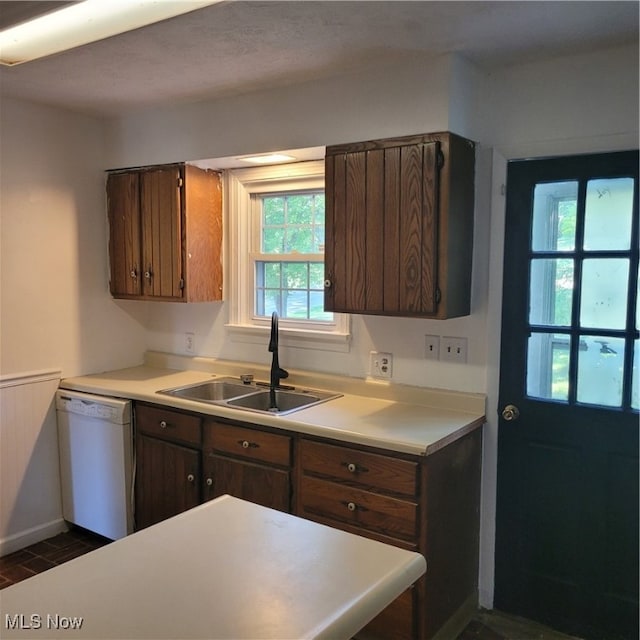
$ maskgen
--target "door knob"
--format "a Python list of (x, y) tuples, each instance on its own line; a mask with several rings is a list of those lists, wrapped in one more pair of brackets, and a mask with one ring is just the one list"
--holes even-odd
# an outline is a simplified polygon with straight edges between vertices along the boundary
[(502, 415), (503, 419), (507, 421), (513, 421), (518, 419), (520, 414), (519, 409), (515, 405), (509, 404), (503, 408)]

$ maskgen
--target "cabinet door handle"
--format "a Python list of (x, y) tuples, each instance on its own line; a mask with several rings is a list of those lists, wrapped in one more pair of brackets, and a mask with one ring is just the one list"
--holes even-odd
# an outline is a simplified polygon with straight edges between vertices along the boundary
[(150, 268), (144, 272), (144, 276), (147, 280), (151, 280), (153, 274)]
[(213, 485), (213, 479), (211, 478), (207, 478), (206, 480), (206, 484), (209, 488), (210, 487)]
[(324, 288), (327, 289), (331, 288), (332, 284), (332, 283), (331, 279), (328, 278), (324, 280)]
[(136, 267), (130, 270), (130, 277), (133, 279), (137, 279), (138, 276)]
[(188, 482), (194, 482), (195, 478), (194, 474), (188, 474), (187, 478)]

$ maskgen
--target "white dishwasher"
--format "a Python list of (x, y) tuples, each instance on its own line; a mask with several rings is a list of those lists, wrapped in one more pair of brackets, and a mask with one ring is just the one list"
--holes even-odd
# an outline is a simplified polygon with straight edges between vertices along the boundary
[(63, 511), (63, 519), (113, 540), (124, 537), (133, 531), (132, 487), (133, 477), (133, 444), (131, 418), (131, 401), (61, 389), (56, 394)]

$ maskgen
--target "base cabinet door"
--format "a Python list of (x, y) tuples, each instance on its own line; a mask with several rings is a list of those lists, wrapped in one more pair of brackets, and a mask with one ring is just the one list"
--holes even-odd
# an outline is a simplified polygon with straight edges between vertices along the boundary
[(355, 640), (413, 640), (417, 637), (415, 615), (416, 608), (415, 601), (416, 586), (412, 586), (402, 594), (388, 606), (355, 636)]
[(204, 476), (203, 499), (208, 500), (226, 494), (284, 512), (290, 512), (290, 505), (291, 483), (289, 471), (237, 460), (209, 453), (205, 455), (204, 464)]
[(200, 451), (138, 433), (136, 440), (137, 475), (136, 480), (136, 529), (142, 529), (194, 507), (200, 503), (200, 488), (198, 480), (201, 474)]

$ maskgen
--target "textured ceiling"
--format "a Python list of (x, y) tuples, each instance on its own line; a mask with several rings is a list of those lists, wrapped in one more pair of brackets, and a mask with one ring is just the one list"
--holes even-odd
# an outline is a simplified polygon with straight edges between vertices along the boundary
[(116, 115), (153, 105), (215, 98), (329, 76), (382, 62), (406, 60), (408, 64), (422, 57), (458, 52), (484, 69), (638, 41), (638, 3), (611, 1), (439, 2), (435, 1), (387, 2), (226, 1), (185, 15), (40, 60), (0, 69), (0, 90), (3, 95), (23, 98), (101, 115)]

